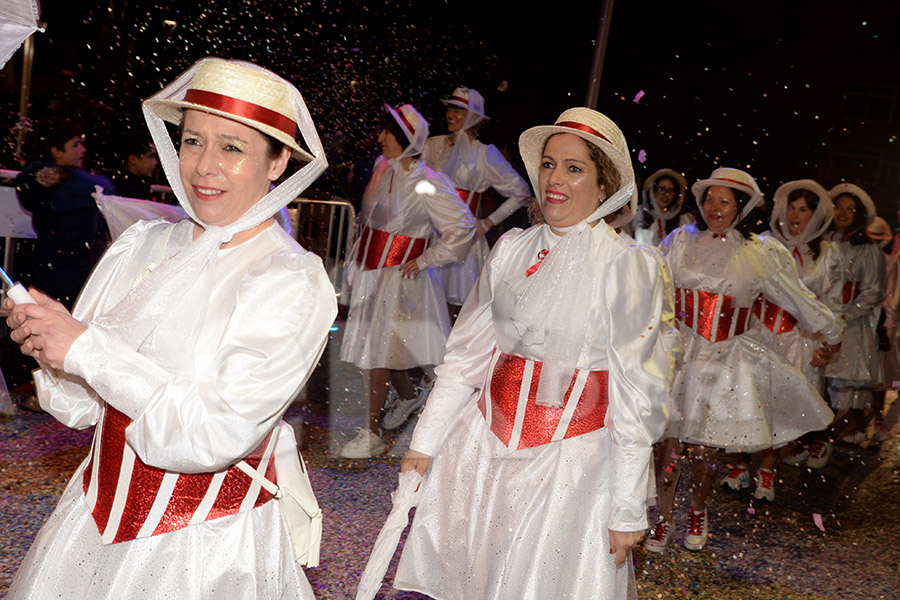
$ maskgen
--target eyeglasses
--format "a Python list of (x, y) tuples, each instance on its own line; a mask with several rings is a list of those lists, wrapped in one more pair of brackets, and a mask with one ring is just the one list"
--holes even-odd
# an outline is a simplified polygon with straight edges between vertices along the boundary
[(669, 196), (674, 196), (676, 192), (677, 191), (673, 188), (665, 188), (659, 187), (661, 188), (656, 188), (656, 193)]

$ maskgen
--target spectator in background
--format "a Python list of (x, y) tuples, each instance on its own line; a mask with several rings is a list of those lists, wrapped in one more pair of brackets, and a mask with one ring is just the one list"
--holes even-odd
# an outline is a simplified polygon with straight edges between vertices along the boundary
[(117, 195), (130, 198), (150, 200), (152, 179), (159, 164), (156, 148), (146, 133), (129, 132), (121, 141), (119, 156), (124, 157), (121, 169), (117, 171), (113, 178), (113, 182)]
[(82, 127), (73, 121), (65, 119), (51, 119), (38, 126), (38, 151), (40, 158), (28, 165), (14, 180), (19, 201), (23, 208), (32, 214), (32, 223), (37, 235), (31, 271), (31, 284), (71, 309), (82, 287), (93, 267), (105, 250), (107, 243), (107, 226), (92, 196), (97, 184), (108, 194), (114, 193), (112, 183), (106, 178), (83, 171), (86, 152)]

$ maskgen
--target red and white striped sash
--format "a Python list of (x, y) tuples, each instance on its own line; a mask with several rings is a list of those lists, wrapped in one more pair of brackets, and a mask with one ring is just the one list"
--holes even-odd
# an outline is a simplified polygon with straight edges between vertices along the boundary
[(842, 290), (842, 300), (843, 304), (848, 304), (857, 298), (860, 292), (861, 281), (851, 282), (849, 281), (844, 283)]
[(478, 211), (482, 197), (482, 193), (464, 189), (456, 188), (458, 196), (465, 202), (466, 202), (471, 212), (476, 219), (478, 216)]
[(742, 334), (748, 330), (751, 313), (751, 307), (737, 307), (733, 297), (706, 291), (682, 288), (677, 288), (675, 298), (676, 319), (703, 337), (713, 342), (723, 341)]
[[(110, 544), (167, 533), (198, 523), (250, 510), (268, 502), (273, 496), (235, 466), (216, 473), (185, 474), (168, 471), (145, 464), (125, 442), (125, 428), (131, 423), (131, 419), (108, 404), (92, 445), (90, 460), (84, 472), (83, 485), (85, 496), (104, 543)], [(244, 460), (266, 478), (276, 483), (273, 455), (276, 437), (270, 433), (256, 449)]]
[(490, 429), (505, 446), (515, 450), (537, 446), (585, 434), (604, 427), (608, 400), (608, 371), (598, 371), (576, 370), (573, 380), (564, 398), (564, 406), (560, 408), (540, 406), (535, 403), (542, 363), (495, 350), (491, 366), (491, 374), (482, 390), (478, 405)]
[(430, 245), (430, 240), (425, 238), (415, 238), (398, 234), (394, 234), (363, 226), (360, 235), (356, 261), (364, 271), (401, 265), (422, 255)]
[(753, 308), (753, 314), (771, 331), (778, 334), (788, 332), (794, 330), (798, 323), (797, 318), (787, 311), (761, 294), (754, 303)]

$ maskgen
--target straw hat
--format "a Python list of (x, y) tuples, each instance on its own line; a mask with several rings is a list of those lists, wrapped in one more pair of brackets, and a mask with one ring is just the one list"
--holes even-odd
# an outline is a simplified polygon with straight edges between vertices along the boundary
[(183, 93), (169, 98), (153, 96), (144, 102), (146, 108), (167, 122), (181, 124), (184, 109), (195, 109), (234, 120), (265, 133), (290, 147), (295, 157), (312, 162), (313, 156), (301, 148), (295, 138), (298, 129), (291, 93), (293, 86), (285, 80), (269, 71), (247, 62), (212, 58), (198, 64)]
[(426, 119), (410, 104), (405, 104), (395, 109), (388, 104), (384, 104), (384, 108), (389, 112), (406, 136), (409, 143), (399, 158), (403, 158), (422, 153), (429, 134), (429, 125)]
[(553, 125), (533, 127), (522, 133), (519, 139), (519, 149), (536, 196), (540, 199), (539, 173), (541, 158), (546, 142), (550, 136), (559, 133), (568, 133), (576, 135), (594, 144), (610, 159), (619, 174), (621, 183), (620, 191), (631, 187), (631, 194), (615, 194), (620, 190), (607, 190), (608, 198), (600, 205), (605, 208), (600, 217), (615, 212), (630, 201), (633, 203), (632, 212), (636, 212), (636, 203), (637, 197), (634, 191), (634, 174), (625, 137), (615, 123), (603, 114), (588, 108), (579, 107), (568, 109), (562, 113)]
[(882, 248), (888, 244), (893, 238), (893, 233), (890, 226), (883, 218), (876, 216), (873, 222), (867, 227), (866, 232), (869, 238), (880, 248)]
[(857, 197), (865, 208), (867, 220), (865, 224), (871, 225), (877, 215), (874, 203), (870, 196), (860, 187), (850, 183), (841, 183), (832, 188), (829, 193), (833, 203), (839, 196), (848, 194)]
[[(749, 194), (750, 198), (740, 213), (731, 224), (732, 228), (750, 213), (752, 209), (761, 204), (763, 200), (763, 195), (754, 178), (748, 173), (739, 169), (722, 167), (714, 170), (708, 179), (696, 181), (691, 188), (691, 190), (696, 199), (699, 207), (703, 193), (708, 188), (714, 186), (723, 186)], [(703, 209), (700, 212), (705, 222), (705, 215)]]
[(474, 89), (463, 87), (458, 87), (453, 92), (449, 98), (441, 99), (441, 102), (449, 106), (455, 106), (469, 111), (478, 115), (483, 119), (489, 119), (485, 113), (483, 96)]

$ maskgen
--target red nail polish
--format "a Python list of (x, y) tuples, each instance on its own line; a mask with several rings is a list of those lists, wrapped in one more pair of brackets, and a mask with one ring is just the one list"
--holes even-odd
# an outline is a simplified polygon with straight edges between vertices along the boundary
[(614, 554), (616, 552), (612, 549), (609, 550), (610, 554)]

